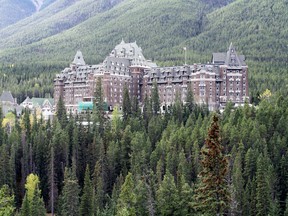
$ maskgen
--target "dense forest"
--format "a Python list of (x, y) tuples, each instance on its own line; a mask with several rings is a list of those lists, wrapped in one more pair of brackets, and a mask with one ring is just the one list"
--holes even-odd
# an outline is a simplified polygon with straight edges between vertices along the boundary
[(288, 177), (287, 136), (288, 104), (287, 93), (272, 93), (268, 90), (259, 95), (259, 106), (253, 106), (247, 104), (243, 107), (233, 108), (232, 104), (228, 104), (223, 113), (211, 113), (205, 107), (200, 107), (195, 104), (190, 91), (184, 106), (178, 99), (171, 109), (161, 116), (159, 112), (159, 96), (155, 87), (151, 99), (146, 98), (142, 113), (135, 98), (129, 98), (128, 89), (124, 88), (123, 113), (115, 109), (109, 118), (104, 111), (101, 84), (99, 79), (95, 94), (95, 104), (93, 112), (77, 116), (67, 115), (61, 98), (57, 106), (57, 115), (53, 121), (45, 122), (26, 110), (21, 118), (0, 130), (0, 201), (1, 205), (0, 214), (12, 215), (16, 212), (20, 215), (45, 215), (45, 211), (63, 215), (208, 215), (288, 215), (287, 203)]

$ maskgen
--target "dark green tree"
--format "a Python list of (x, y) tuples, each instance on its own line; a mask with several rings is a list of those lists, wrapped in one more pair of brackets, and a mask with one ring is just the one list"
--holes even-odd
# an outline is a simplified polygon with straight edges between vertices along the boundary
[(3, 185), (0, 190), (0, 215), (7, 216), (14, 215), (15, 207), (14, 200), (14, 196), (11, 191), (8, 185)]
[(225, 178), (227, 173), (227, 169), (228, 163), (226, 157), (222, 154), (223, 148), (221, 144), (220, 132), (219, 128), (218, 117), (214, 113), (211, 125), (208, 131), (208, 136), (205, 141), (205, 146), (201, 149), (202, 160), (201, 160), (203, 169), (199, 174), (199, 180), (195, 192), (194, 198), (194, 202), (193, 206), (196, 212), (199, 212), (203, 214), (207, 214), (216, 215), (223, 214), (227, 208), (230, 200), (230, 196), (228, 188), (228, 184)]
[(165, 216), (172, 215), (180, 215), (179, 208), (179, 197), (177, 189), (174, 180), (174, 178), (169, 172), (164, 175), (164, 178), (159, 187), (156, 193), (157, 209), (158, 214), (161, 215)]
[(93, 190), (92, 183), (90, 177), (90, 173), (89, 166), (87, 165), (85, 173), (84, 184), (83, 193), (81, 197), (80, 208), (80, 216), (92, 216), (94, 215), (93, 196)]
[(132, 216), (136, 216), (136, 211), (135, 206), (136, 200), (136, 196), (134, 192), (134, 182), (133, 177), (131, 173), (128, 173), (125, 179), (125, 181), (121, 188), (120, 194), (118, 199), (117, 202), (117, 216), (125, 216), (123, 215)]
[(160, 101), (159, 97), (158, 86), (156, 82), (154, 82), (152, 87), (151, 98), (152, 107), (153, 115), (157, 115), (159, 113), (160, 109)]
[(127, 85), (125, 85), (123, 91), (123, 101), (122, 105), (123, 119), (125, 121), (129, 120), (128, 119), (131, 115), (131, 103), (128, 89)]
[(62, 97), (63, 96), (60, 96), (57, 104), (56, 111), (56, 115), (59, 122), (60, 123), (62, 128), (66, 127), (68, 121), (67, 118), (67, 114), (64, 101)]
[(95, 97), (93, 109), (93, 132), (97, 131), (97, 132), (101, 134), (101, 137), (104, 133), (104, 129), (105, 119), (104, 113), (105, 115), (104, 105), (103, 92), (102, 79), (99, 77), (96, 82)]
[(46, 211), (43, 199), (41, 196), (40, 190), (36, 190), (35, 189), (34, 194), (32, 201), (31, 206), (30, 212), (31, 210), (31, 215), (40, 216), (46, 216)]
[(61, 207), (61, 215), (64, 216), (78, 216), (79, 214), (79, 195), (80, 191), (75, 172), (75, 170), (70, 168), (65, 168), (64, 185), (62, 193), (60, 198), (62, 206)]
[(256, 182), (256, 208), (257, 216), (261, 216), (268, 215), (269, 205), (269, 187), (268, 185), (266, 176), (267, 172), (267, 163), (264, 158), (262, 154), (260, 154), (257, 160)]

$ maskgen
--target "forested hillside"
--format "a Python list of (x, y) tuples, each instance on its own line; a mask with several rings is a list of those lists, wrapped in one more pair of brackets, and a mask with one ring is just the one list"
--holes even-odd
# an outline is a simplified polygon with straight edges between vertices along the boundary
[(4, 28), (28, 17), (36, 13), (41, 9), (49, 5), (55, 1), (57, 0), (1, 0), (0, 3), (0, 29)]
[[(0, 200), (9, 200), (0, 211), (20, 211), (21, 215), (42, 215), (46, 208), (48, 212), (54, 211), (59, 215), (168, 215), (212, 215), (221, 214), (253, 216), (258, 215), (267, 215), (276, 216), (287, 215), (288, 161), (287, 137), (288, 105), (287, 95), (265, 94), (261, 95), (261, 102), (257, 108), (247, 105), (233, 110), (231, 103), (221, 115), (209, 113), (205, 107), (197, 107), (190, 96), (184, 106), (178, 99), (171, 110), (163, 115), (157, 114), (157, 96), (145, 100), (144, 109), (142, 115), (134, 100), (124, 95), (123, 104), (123, 119), (115, 108), (110, 121), (104, 116), (102, 103), (101, 88), (97, 88), (94, 115), (67, 117), (61, 99), (57, 108), (57, 118), (47, 123), (26, 111), (20, 120), (10, 119), (10, 125), (0, 129)], [(84, 120), (91, 120), (94, 124), (80, 124)], [(15, 197), (16, 204), (12, 203)], [(7, 123), (7, 119), (2, 120)]]

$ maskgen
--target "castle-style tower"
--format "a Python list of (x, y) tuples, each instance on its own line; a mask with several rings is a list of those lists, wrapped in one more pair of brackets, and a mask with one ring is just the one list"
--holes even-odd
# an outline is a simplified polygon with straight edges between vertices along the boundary
[(236, 105), (240, 105), (245, 103), (245, 101), (249, 102), (250, 98), (249, 97), (248, 74), (248, 67), (245, 62), (245, 55), (238, 55), (235, 48), (232, 43), (231, 43), (228, 49), (227, 53), (214, 53), (213, 55), (212, 62), (217, 65), (219, 65), (220, 71), (219, 78), (219, 82), (217, 87), (219, 92), (219, 105), (224, 108), (226, 104), (229, 100)]

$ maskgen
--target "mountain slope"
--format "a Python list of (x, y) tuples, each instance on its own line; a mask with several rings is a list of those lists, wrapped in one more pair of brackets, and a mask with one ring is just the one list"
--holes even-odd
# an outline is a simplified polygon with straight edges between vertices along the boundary
[(0, 0), (0, 29), (1, 29), (18, 21), (26, 17), (31, 15), (35, 10), (35, 7), (33, 3), (29, 0)]
[(170, 64), (181, 63), (183, 59), (182, 47), (186, 46), (189, 50), (188, 55), (191, 62), (208, 60), (211, 52), (226, 50), (230, 42), (234, 42), (240, 51), (247, 56), (250, 61), (260, 61), (286, 63), (288, 28), (286, 24), (288, 16), (284, 15), (288, 9), (287, 1), (257, 0), (239, 0), (232, 2), (228, 0), (185, 0), (122, 0), (99, 1), (85, 0), (78, 1), (68, 0), (58, 0), (42, 10), (37, 14), (5, 29), (0, 32), (0, 60), (11, 62), (21, 62), (32, 61), (43, 62), (47, 61), (54, 62), (66, 62), (71, 60), (77, 49), (81, 49), (88, 62), (93, 63), (101, 61), (107, 54), (122, 38), (126, 41), (137, 41), (143, 48), (145, 55), (149, 58), (160, 61), (171, 61)]
[[(152, 53), (149, 57), (161, 59), (162, 51), (179, 44), (183, 41), (196, 35), (201, 33), (203, 27), (203, 22), (207, 12), (212, 11), (222, 5), (220, 4), (212, 4), (208, 1), (194, 0), (183, 1), (179, 0), (126, 0), (121, 3), (114, 0), (106, 10), (99, 10), (91, 14), (85, 21), (71, 24), (71, 19), (65, 19), (69, 20), (67, 28), (61, 26), (60, 29), (68, 29), (65, 31), (57, 31), (59, 24), (64, 24), (59, 21), (69, 14), (73, 17), (73, 7), (79, 9), (76, 3), (49, 18), (39, 21), (40, 18), (29, 24), (28, 18), (25, 24), (22, 22), (18, 23), (18, 29), (23, 29), (15, 31), (15, 26), (11, 26), (8, 31), (0, 31), (0, 49), (15, 48), (13, 49), (2, 51), (0, 55), (11, 61), (24, 61), (23, 57), (40, 61), (46, 58), (59, 61), (65, 61), (73, 55), (76, 49), (81, 49), (88, 56), (92, 59), (101, 60), (109, 51), (114, 46), (123, 38), (127, 41), (137, 40), (143, 46), (145, 53)], [(83, 3), (87, 2), (87, 7), (80, 11), (76, 10), (78, 15), (82, 10), (84, 18), (90, 11), (92, 2), (99, 2), (97, 10), (101, 5), (99, 1), (83, 0), (78, 2), (82, 7)], [(52, 5), (38, 13), (42, 13), (52, 7)], [(45, 29), (45, 31), (39, 31), (39, 29)], [(16, 52), (21, 54), (15, 56)], [(108, 2), (103, 0), (101, 2)], [(21, 45), (20, 49), (17, 48)]]
[[(0, 31), (0, 48), (16, 47), (32, 43), (59, 33), (77, 25), (82, 22), (88, 19), (92, 16), (104, 10), (109, 9), (106, 5), (111, 5), (109, 4), (112, 0), (108, 1), (102, 0), (83, 0), (79, 1), (75, 0), (57, 0), (56, 2), (45, 8), (38, 13), (12, 26), (10, 26)], [(122, 0), (118, 0), (116, 1), (112, 1), (116, 4)]]
[[(288, 36), (288, 18), (287, 14), (288, 6), (288, 2), (283, 0), (278, 1), (268, 0), (254, 0), (250, 1), (244, 0), (238, 0), (238, 1), (216, 11), (207, 16), (207, 23), (202, 33), (196, 37), (192, 38), (185, 42), (187, 44), (194, 50), (200, 52), (207, 51), (224, 50), (232, 40), (237, 45), (239, 49), (245, 51), (245, 54), (250, 60), (268, 62), (280, 62), (284, 63), (287, 61), (288, 43), (287, 44)], [(206, 44), (202, 42), (206, 40)]]
[(28, 17), (36, 13), (41, 9), (47, 6), (57, 0), (0, 0), (0, 29), (4, 28)]

